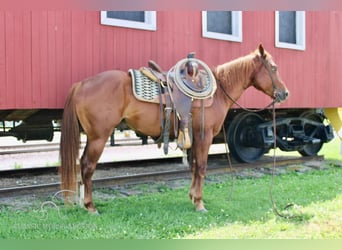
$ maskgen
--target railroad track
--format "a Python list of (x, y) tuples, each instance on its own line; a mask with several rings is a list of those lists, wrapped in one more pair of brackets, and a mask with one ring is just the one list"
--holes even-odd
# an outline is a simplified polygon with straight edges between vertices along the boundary
[[(124, 185), (129, 185), (161, 181), (166, 181), (178, 179), (183, 179), (191, 177), (188, 167), (180, 163), (174, 162), (177, 166), (177, 169), (173, 170), (157, 171), (149, 171), (132, 174), (99, 178), (95, 178), (93, 181), (95, 188), (100, 188)], [(227, 159), (221, 155), (213, 155), (209, 157), (207, 175), (231, 173), (233, 171), (235, 174), (246, 169), (259, 169), (265, 172), (272, 173), (273, 159), (272, 157), (265, 157), (253, 164), (235, 163), (232, 165), (232, 169), (228, 166)], [(54, 183), (31, 185), (19, 186), (0, 189), (0, 198), (9, 197), (13, 197), (22, 195), (33, 194), (50, 193), (57, 192), (60, 188), (60, 182), (52, 182)], [(322, 161), (324, 157), (320, 156), (314, 157), (281, 157), (276, 160), (276, 168), (293, 164), (301, 164), (310, 161)], [(112, 164), (102, 164), (97, 168), (113, 168)], [(170, 164), (171, 159), (165, 159), (158, 164)], [(137, 164), (136, 162), (131, 164)], [(113, 171), (115, 174), (115, 169)]]

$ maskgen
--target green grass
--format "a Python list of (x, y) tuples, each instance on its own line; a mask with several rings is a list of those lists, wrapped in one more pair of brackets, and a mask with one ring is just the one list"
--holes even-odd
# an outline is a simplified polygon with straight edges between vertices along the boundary
[[(275, 202), (281, 213), (296, 216), (291, 219), (286, 219), (276, 216), (273, 212), (269, 193), (272, 182), (271, 176), (266, 176), (258, 179), (248, 178), (234, 180), (234, 190), (232, 198), (228, 199), (232, 186), (231, 176), (223, 176), (223, 182), (213, 183), (206, 182), (204, 189), (205, 203), (209, 213), (196, 213), (188, 197), (188, 187), (172, 190), (168, 188), (164, 188), (162, 193), (153, 193), (125, 198), (111, 198), (95, 197), (95, 202), (102, 216), (92, 215), (77, 207), (73, 208), (65, 208), (61, 203), (56, 207), (49, 203), (42, 206), (42, 202), (38, 202), (32, 206), (15, 209), (10, 206), (0, 205), (0, 238), (11, 239), (137, 239), (206, 238), (337, 238), (342, 239), (342, 168), (330, 164), (326, 170), (317, 170), (304, 173), (292, 172), (274, 177), (273, 193)], [(296, 209), (282, 210), (289, 203), (296, 203)], [(111, 197), (109, 188), (106, 192), (107, 197)], [(113, 197), (117, 195), (117, 191), (113, 191)]]
[(199, 239), (223, 239), (227, 238), (246, 239), (252, 238), (265, 239), (342, 239), (342, 234), (341, 230), (342, 222), (342, 197), (341, 195), (329, 201), (321, 202), (316, 202), (300, 208), (297, 207), (293, 210), (296, 217), (291, 220), (281, 220), (275, 217), (270, 218), (264, 221), (252, 221), (248, 223), (239, 222), (228, 223), (223, 226), (219, 226), (191, 235), (186, 236), (186, 238)]
[(325, 155), (323, 156), (327, 159), (338, 160), (342, 160), (342, 141), (337, 137), (336, 136), (333, 140), (328, 143), (325, 143), (322, 148), (319, 152), (320, 155)]
[[(209, 213), (196, 213), (188, 197), (188, 186), (172, 191), (168, 186), (161, 184), (156, 184), (156, 189), (161, 192), (149, 194), (149, 185), (142, 185), (137, 188), (147, 194), (125, 198), (120, 198), (117, 191), (108, 189), (100, 190), (95, 193), (95, 201), (98, 208), (101, 212), (101, 216), (91, 215), (79, 207), (67, 208), (58, 201), (54, 201), (57, 206), (52, 203), (46, 203), (42, 200), (18, 209), (8, 205), (0, 205), (0, 239), (118, 239), (205, 238), (325, 238), (342, 239), (342, 168), (329, 164), (326, 170), (313, 171), (306, 173), (291, 172), (275, 177), (273, 186), (272, 177), (268, 176), (258, 179), (249, 178), (237, 179), (232, 183), (230, 176), (223, 176), (223, 182), (212, 184), (206, 183), (204, 189), (205, 203)], [(338, 161), (342, 160), (340, 153), (340, 140), (336, 138), (332, 142), (325, 144), (319, 154), (330, 160)], [(271, 186), (276, 205), (282, 214), (294, 216), (288, 220), (278, 216), (273, 212), (270, 191)], [(295, 204), (295, 208), (282, 210), (289, 203)], [(106, 198), (96, 196), (96, 193), (104, 193)], [(232, 199), (227, 198), (234, 186)], [(286, 153), (277, 151), (277, 155), (299, 153)]]

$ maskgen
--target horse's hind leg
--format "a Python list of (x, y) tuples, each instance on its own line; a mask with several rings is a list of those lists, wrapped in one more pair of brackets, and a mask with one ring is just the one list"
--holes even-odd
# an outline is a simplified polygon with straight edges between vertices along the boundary
[(92, 139), (87, 139), (87, 143), (80, 161), (81, 167), (81, 172), (82, 182), (84, 185), (84, 205), (86, 209), (90, 212), (97, 212), (93, 202), (92, 193), (92, 177), (94, 172), (96, 168), (96, 165), (103, 151), (106, 142), (108, 138), (104, 138)]

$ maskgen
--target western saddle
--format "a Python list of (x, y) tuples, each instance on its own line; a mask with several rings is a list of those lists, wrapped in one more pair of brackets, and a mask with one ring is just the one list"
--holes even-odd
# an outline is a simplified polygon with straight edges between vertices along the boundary
[[(174, 125), (174, 133), (177, 140), (177, 146), (184, 151), (192, 146), (192, 119), (191, 110), (194, 100), (200, 99), (200, 103), (202, 118), (201, 127), (203, 127), (204, 117), (204, 100), (211, 98), (216, 89), (216, 83), (211, 71), (202, 61), (194, 58), (194, 53), (189, 53), (186, 59), (181, 60), (172, 68), (167, 72), (163, 71), (157, 63), (151, 60), (148, 63), (148, 67), (142, 67), (140, 70), (143, 74), (155, 82), (159, 82), (160, 116), (165, 118), (161, 120), (162, 135), (156, 140), (159, 145), (162, 141), (164, 144), (164, 153), (168, 155), (168, 145), (170, 136), (171, 120), (171, 113), (175, 110), (176, 117)], [(199, 67), (202, 66), (204, 70)]]

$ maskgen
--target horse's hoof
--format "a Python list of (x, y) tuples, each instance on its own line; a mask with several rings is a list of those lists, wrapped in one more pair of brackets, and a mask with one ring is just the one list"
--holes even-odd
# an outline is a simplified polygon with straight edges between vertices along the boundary
[(100, 215), (100, 214), (97, 209), (93, 208), (88, 208), (84, 207), (85, 210), (88, 211), (89, 214), (96, 215)]
[(199, 209), (198, 209), (195, 211), (202, 213), (206, 213), (209, 211), (207, 209), (203, 208)]
[(97, 210), (93, 211), (89, 211), (88, 209), (89, 214), (97, 216), (100, 216), (101, 215)]

